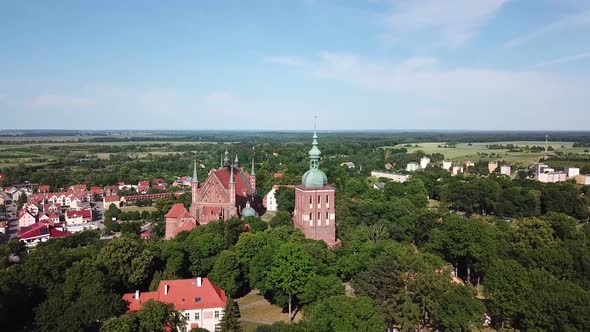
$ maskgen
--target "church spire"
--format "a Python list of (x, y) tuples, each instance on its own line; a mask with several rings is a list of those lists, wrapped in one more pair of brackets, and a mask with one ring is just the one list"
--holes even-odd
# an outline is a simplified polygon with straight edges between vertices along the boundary
[(193, 182), (198, 182), (197, 171), (197, 161), (195, 158), (194, 165), (193, 178)]
[(257, 175), (255, 173), (255, 164), (254, 157), (252, 157), (252, 162), (251, 175), (253, 176)]
[(227, 149), (227, 145), (225, 150), (223, 162), (223, 166), (229, 166), (230, 164), (229, 153)]
[(234, 173), (234, 166), (232, 163), (230, 170), (230, 175), (229, 184), (235, 184)]
[(314, 125), (314, 131), (313, 136), (312, 147), (309, 151), (310, 165), (310, 169), (317, 169), (319, 166), (319, 161), (321, 154), (321, 152), (317, 146), (318, 146), (317, 135), (317, 115), (315, 116)]
[(235, 166), (237, 167), (239, 162), (238, 158), (238, 154), (236, 153), (234, 161)]

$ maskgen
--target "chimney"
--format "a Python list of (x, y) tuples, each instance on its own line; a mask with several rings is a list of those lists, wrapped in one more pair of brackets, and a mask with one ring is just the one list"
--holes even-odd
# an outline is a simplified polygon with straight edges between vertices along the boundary
[(166, 284), (164, 286), (164, 295), (168, 295), (169, 286), (170, 285)]
[(135, 295), (135, 299), (138, 300), (140, 299), (140, 291), (138, 290), (136, 290)]
[(197, 277), (197, 287), (201, 287), (202, 285), (202, 279), (201, 277)]

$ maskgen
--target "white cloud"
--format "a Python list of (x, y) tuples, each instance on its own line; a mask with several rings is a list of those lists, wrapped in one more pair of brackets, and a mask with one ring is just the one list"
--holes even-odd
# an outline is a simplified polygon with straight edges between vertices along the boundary
[(549, 34), (590, 26), (590, 10), (586, 10), (576, 14), (564, 17), (543, 27), (508, 41), (505, 46), (510, 48), (519, 46), (542, 36)]
[(86, 98), (77, 96), (73, 96), (54, 94), (47, 94), (45, 95), (40, 95), (33, 98), (28, 104), (39, 107), (83, 107), (92, 105), (94, 103), (92, 101)]
[(489, 20), (509, 0), (414, 0), (410, 1), (394, 0), (392, 12), (386, 16), (385, 21), (393, 30), (393, 34), (401, 34), (410, 31), (425, 31), (438, 35), (447, 46), (458, 47), (473, 37), (479, 28)]
[(582, 60), (589, 58), (590, 58), (590, 52), (583, 52), (585, 53), (581, 53), (569, 56), (566, 56), (555, 59), (544, 61), (537, 64), (536, 67), (543, 67), (558, 64), (567, 63)]
[[(536, 71), (502, 71), (467, 67), (441, 68), (435, 58), (411, 58), (400, 62), (376, 61), (351, 54), (322, 53), (315, 73), (321, 78), (349, 82), (362, 88), (379, 91), (390, 100), (399, 102), (402, 98), (408, 108), (436, 109), (455, 117), (457, 122), (454, 128), (465, 128), (465, 124), (480, 129), (495, 125), (495, 129), (502, 129), (504, 125), (514, 128), (530, 128), (531, 124), (542, 124), (551, 129), (554, 125), (568, 128), (566, 113), (571, 116), (584, 114), (586, 105), (590, 104), (590, 97), (585, 87), (590, 86), (590, 80), (568, 78)], [(406, 114), (407, 118), (416, 114)], [(453, 119), (446, 118), (447, 123)]]

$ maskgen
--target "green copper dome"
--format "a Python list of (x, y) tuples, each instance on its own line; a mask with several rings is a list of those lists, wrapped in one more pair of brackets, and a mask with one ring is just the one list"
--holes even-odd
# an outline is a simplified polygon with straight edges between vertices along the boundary
[(243, 217), (252, 217), (256, 216), (256, 212), (250, 205), (248, 201), (245, 206), (241, 213)]
[(306, 187), (322, 187), (327, 184), (327, 177), (324, 172), (316, 168), (312, 168), (309, 170), (303, 175), (302, 180), (302, 185)]

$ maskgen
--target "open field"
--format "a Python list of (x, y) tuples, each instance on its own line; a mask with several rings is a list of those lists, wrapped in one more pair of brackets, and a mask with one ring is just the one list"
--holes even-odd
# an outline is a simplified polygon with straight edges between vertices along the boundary
[[(413, 147), (405, 147), (404, 144), (396, 145), (395, 148), (405, 148), (410, 152), (421, 150), (428, 154), (439, 153), (443, 154), (446, 159), (457, 161), (468, 161), (466, 160), (476, 161), (480, 159), (496, 159), (504, 160), (509, 163), (527, 165), (538, 161), (545, 154), (542, 152), (508, 152), (508, 150), (489, 149), (485, 146), (494, 144), (503, 145), (512, 144), (518, 146), (544, 146), (545, 141), (508, 141), (504, 142), (466, 143), (457, 143), (455, 148), (444, 148), (444, 143), (434, 142), (412, 143)], [(566, 153), (588, 154), (583, 151), (589, 148), (577, 147), (573, 147), (574, 142), (549, 142), (549, 146), (552, 146), (554, 150)], [(482, 154), (491, 154), (500, 155), (500, 157), (490, 158)], [(418, 148), (413, 146), (418, 144)]]
[(124, 206), (120, 209), (124, 212), (136, 211), (140, 212), (147, 211), (151, 212), (157, 210), (156, 207), (152, 206), (136, 207), (138, 206)]
[[(235, 300), (239, 305), (240, 309), (242, 326), (246, 332), (255, 331), (256, 327), (260, 325), (266, 325), (281, 321), (286, 322), (288, 321), (288, 314), (282, 312), (281, 308), (275, 305), (270, 304), (263, 296), (259, 294), (257, 290), (252, 290), (251, 292), (243, 297)], [(301, 320), (302, 316), (300, 312), (295, 317), (295, 321)]]

